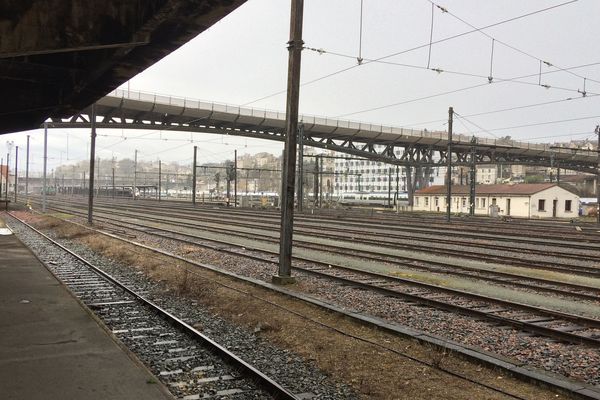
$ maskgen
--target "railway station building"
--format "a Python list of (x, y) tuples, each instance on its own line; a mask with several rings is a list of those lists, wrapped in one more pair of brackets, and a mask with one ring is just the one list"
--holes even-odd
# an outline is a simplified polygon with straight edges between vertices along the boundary
[[(476, 186), (475, 207), (475, 215), (493, 215), (532, 218), (573, 218), (578, 216), (579, 206), (579, 196), (571, 189), (555, 183), (541, 183), (537, 184), (478, 185)], [(446, 185), (436, 185), (415, 192), (413, 211), (446, 212)], [(470, 204), (468, 185), (456, 185), (452, 187), (451, 206), (451, 213), (468, 213)]]

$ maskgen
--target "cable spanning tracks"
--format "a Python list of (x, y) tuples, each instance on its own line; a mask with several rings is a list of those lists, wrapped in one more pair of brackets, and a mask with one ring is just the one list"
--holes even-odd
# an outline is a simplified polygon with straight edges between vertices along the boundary
[(190, 325), (146, 298), (144, 290), (118, 280), (13, 215), (19, 221), (37, 234), (40, 241), (52, 244), (51, 248), (44, 246), (43, 260), (52, 273), (68, 287), (88, 307), (95, 312), (120, 340), (137, 355), (170, 390), (174, 395), (185, 400), (229, 398), (244, 399), (271, 399), (292, 400), (297, 398), (265, 374), (241, 359), (233, 353), (198, 331)]
[[(527, 332), (565, 342), (600, 347), (600, 320), (561, 312), (439, 286), (410, 279), (391, 276), (379, 273), (360, 270), (348, 267), (295, 256), (293, 268), (299, 271), (323, 278), (334, 280), (344, 285), (372, 291), (412, 303), (424, 305), (472, 317), (504, 326), (508, 326)], [(131, 229), (159, 237), (208, 248), (218, 251), (270, 263), (276, 264), (277, 252), (244, 246), (245, 250), (241, 251), (239, 246), (232, 246), (228, 241), (211, 239), (130, 221), (121, 223), (113, 217), (100, 217), (102, 221), (127, 229)], [(276, 243), (277, 239), (253, 233), (244, 237), (269, 241)], [(598, 300), (597, 289), (584, 287), (593, 292), (581, 298)], [(539, 285), (520, 283), (521, 286), (547, 290)], [(294, 241), (296, 246), (310, 246), (310, 243)], [(198, 227), (197, 225), (178, 223), (179, 227)], [(226, 234), (239, 236), (243, 234), (228, 230)], [(574, 292), (562, 291), (564, 295), (577, 296)], [(511, 280), (504, 280), (503, 283), (512, 284)], [(550, 289), (556, 293), (562, 290)], [(248, 251), (256, 252), (249, 255)]]

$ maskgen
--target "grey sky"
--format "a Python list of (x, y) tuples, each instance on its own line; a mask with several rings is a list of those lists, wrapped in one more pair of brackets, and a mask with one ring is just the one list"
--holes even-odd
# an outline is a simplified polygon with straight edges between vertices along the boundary
[[(588, 77), (586, 99), (576, 92), (583, 89), (583, 78), (543, 65), (541, 80), (549, 89), (538, 86), (539, 58), (561, 68), (600, 62), (598, 49), (600, 0), (580, 0), (557, 8), (493, 27), (484, 31), (496, 39), (492, 67), (493, 84), (486, 84), (490, 69), (491, 38), (476, 32), (432, 46), (430, 66), (442, 70), (479, 75), (475, 77), (380, 63), (365, 63), (350, 70), (301, 88), (300, 109), (304, 113), (399, 126), (444, 130), (448, 107), (452, 106), (460, 116), (520, 106), (557, 101), (553, 104), (467, 118), (488, 132), (459, 119), (455, 124), (455, 131), (487, 137), (510, 135), (514, 138), (539, 142), (593, 138), (593, 130), (600, 118), (600, 73), (600, 65), (571, 70), (578, 75)], [(249, 0), (246, 4), (194, 40), (131, 80), (130, 89), (235, 104), (245, 104), (285, 89), (287, 70), (287, 42), (289, 25), (289, 0)], [(304, 36), (305, 46), (326, 50), (324, 55), (308, 50), (303, 51), (302, 81), (306, 82), (357, 64), (359, 37), (360, 0), (305, 0)], [(200, 162), (217, 161), (232, 157), (234, 148), (242, 154), (266, 151), (278, 154), (282, 147), (279, 143), (210, 135), (163, 132), (101, 130), (98, 143), (100, 158), (133, 156), (134, 148), (140, 149), (140, 158), (191, 162), (192, 138), (200, 148)], [(364, 0), (362, 56), (366, 59), (375, 59), (429, 43), (432, 4), (426, 0)], [(484, 26), (565, 2), (561, 0), (504, 0), (500, 1), (449, 0), (438, 3), (451, 13), (434, 8), (433, 41), (473, 30), (450, 13), (478, 27)], [(52, 130), (50, 134), (50, 167), (67, 158), (66, 131)], [(384, 60), (393, 63), (426, 67), (430, 50), (426, 47)], [(69, 160), (84, 160), (88, 133), (74, 130), (69, 133)], [(41, 130), (32, 131), (32, 169), (41, 169), (42, 139)], [(258, 108), (285, 110), (285, 93), (249, 104)], [(3, 135), (0, 155), (6, 156), (5, 140), (13, 140), (24, 149), (26, 133)], [(481, 87), (418, 101), (408, 101), (476, 85)], [(578, 119), (574, 121), (508, 129), (499, 129), (561, 120)], [(531, 74), (520, 83), (499, 81)], [(405, 103), (364, 113), (356, 112), (397, 103)], [(497, 41), (503, 42), (530, 55), (506, 47)], [(338, 53), (352, 58), (329, 54)]]

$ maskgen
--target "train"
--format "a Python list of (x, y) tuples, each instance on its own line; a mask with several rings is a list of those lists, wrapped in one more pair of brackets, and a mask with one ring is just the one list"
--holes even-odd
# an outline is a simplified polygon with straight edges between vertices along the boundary
[(370, 206), (393, 207), (398, 205), (403, 206), (408, 205), (408, 192), (390, 192), (392, 193), (384, 192), (370, 192), (362, 191), (360, 192), (348, 192), (340, 194), (337, 200), (338, 204), (345, 206)]
[[(122, 186), (115, 186), (113, 190), (112, 186), (107, 187), (102, 187), (96, 188), (94, 192), (95, 196), (106, 197), (113, 197), (111, 196), (122, 198), (134, 198), (134, 192), (132, 187)], [(68, 195), (74, 194), (75, 195), (89, 195), (89, 188), (77, 187), (70, 187), (59, 187), (59, 191), (61, 194)], [(139, 190), (135, 190), (135, 198), (139, 197)]]

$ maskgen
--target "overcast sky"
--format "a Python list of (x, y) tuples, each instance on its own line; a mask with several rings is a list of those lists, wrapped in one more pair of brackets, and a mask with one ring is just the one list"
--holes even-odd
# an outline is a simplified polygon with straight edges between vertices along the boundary
[[(432, 5), (428, 0), (363, 0), (362, 65), (358, 65), (361, 0), (305, 0), (304, 36), (305, 46), (326, 52), (305, 50), (302, 55), (302, 82), (309, 82), (344, 69), (349, 70), (301, 87), (300, 109), (302, 113), (429, 130), (445, 130), (449, 105), (460, 115), (454, 126), (454, 131), (490, 138), (505, 136), (535, 142), (549, 142), (588, 138), (595, 141), (594, 128), (600, 121), (600, 33), (600, 1), (530, 0), (446, 0), (439, 2), (448, 12), (433, 7), (433, 42), (473, 30), (472, 26), (483, 27), (554, 6), (561, 6), (432, 45), (429, 57)], [(285, 90), (287, 75), (287, 42), (289, 34), (289, 0), (250, 0), (214, 26), (131, 80), (129, 86), (133, 90), (285, 111), (285, 93), (271, 95)], [(190, 133), (107, 130), (99, 130), (98, 154), (102, 159), (133, 157), (134, 149), (138, 148), (140, 159), (191, 162), (193, 144), (199, 145), (199, 163), (231, 159), (235, 148), (240, 154), (264, 151), (280, 154), (282, 143)], [(87, 158), (89, 132), (78, 130), (49, 130), (49, 168)], [(6, 158), (6, 141), (11, 140), (20, 146), (23, 156), (27, 133), (32, 137), (32, 170), (41, 170), (43, 137), (41, 129), (0, 137), (0, 155)], [(487, 112), (531, 105), (536, 106), (501, 112)], [(427, 69), (428, 61), (430, 67), (444, 72), (435, 72)], [(583, 98), (584, 76), (587, 96)], [(540, 59), (550, 64), (543, 63), (540, 76)]]

